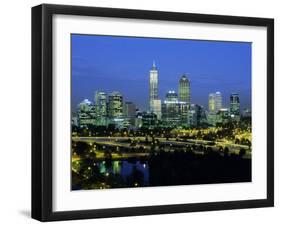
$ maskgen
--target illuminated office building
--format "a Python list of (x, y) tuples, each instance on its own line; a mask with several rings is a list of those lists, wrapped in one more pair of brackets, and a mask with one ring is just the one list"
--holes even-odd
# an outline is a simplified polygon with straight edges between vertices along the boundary
[(78, 111), (77, 117), (78, 125), (81, 127), (87, 127), (91, 125), (94, 125), (96, 117), (95, 112), (95, 108), (93, 104), (88, 99), (84, 99), (80, 104), (79, 102), (78, 109), (77, 113)]
[(150, 111), (156, 114), (158, 119), (161, 119), (161, 100), (159, 99), (158, 92), (158, 71), (156, 67), (155, 62), (153, 62), (153, 65), (150, 71), (149, 84), (149, 101)]
[(206, 125), (206, 113), (203, 106), (202, 106), (195, 104), (191, 104), (189, 109), (188, 112), (188, 122), (189, 126), (194, 127), (202, 126)]
[(217, 93), (210, 93), (209, 96), (209, 112), (212, 113), (217, 113), (222, 107), (222, 96), (220, 92), (215, 92)]
[(209, 112), (211, 113), (215, 113), (216, 111), (215, 94), (214, 93), (210, 93), (209, 96)]
[(96, 119), (96, 124), (99, 125), (106, 125), (107, 123), (107, 96), (105, 92), (101, 92), (97, 91), (95, 94), (95, 101)]
[(174, 91), (168, 91), (168, 94), (167, 92), (166, 97), (162, 106), (162, 118), (165, 123), (169, 126), (171, 126), (179, 124), (180, 120), (180, 114), (178, 100), (178, 96), (176, 92)]
[(143, 112), (141, 116), (142, 123), (142, 127), (149, 128), (154, 128), (157, 124), (157, 115), (155, 113), (149, 112)]
[(121, 93), (117, 92), (113, 92), (109, 94), (108, 101), (108, 114), (109, 118), (113, 119), (115, 118), (119, 118), (123, 116), (123, 97)]
[(240, 117), (240, 104), (239, 95), (236, 93), (232, 93), (230, 96), (230, 114), (232, 118), (235, 118)]
[(215, 95), (215, 111), (218, 112), (222, 107), (222, 96), (220, 92), (216, 92)]
[(179, 101), (184, 102), (186, 102), (189, 106), (190, 104), (190, 82), (187, 77), (188, 76), (184, 75), (180, 78), (179, 83)]

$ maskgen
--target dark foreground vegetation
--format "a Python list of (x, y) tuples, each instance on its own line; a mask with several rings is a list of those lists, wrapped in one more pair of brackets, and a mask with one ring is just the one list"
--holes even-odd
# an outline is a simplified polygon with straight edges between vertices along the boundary
[[(94, 158), (85, 158), (74, 163), (72, 174), (72, 190), (87, 189), (98, 189), (113, 188), (132, 187), (155, 186), (189, 185), (194, 184), (226, 183), (239, 182), (251, 182), (251, 159), (246, 159), (239, 155), (226, 153), (222, 155), (214, 151), (204, 152), (204, 154), (199, 154), (189, 151), (183, 151), (167, 152), (161, 151), (156, 153), (152, 153), (148, 158), (132, 158), (120, 161), (115, 161), (109, 158), (104, 161), (101, 161)], [(142, 168), (139, 166), (146, 166)]]

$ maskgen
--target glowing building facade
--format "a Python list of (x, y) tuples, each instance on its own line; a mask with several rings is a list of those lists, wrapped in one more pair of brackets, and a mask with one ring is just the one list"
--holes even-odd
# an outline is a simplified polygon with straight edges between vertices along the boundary
[(107, 123), (107, 96), (105, 92), (103, 92), (97, 91), (95, 94), (95, 104), (96, 120), (96, 124), (99, 125), (106, 125)]
[(95, 107), (92, 103), (92, 102), (87, 99), (86, 99), (79, 103), (78, 108), (78, 112), (77, 116), (78, 125), (81, 127), (87, 127), (94, 124), (95, 122), (96, 117), (95, 112)]
[(184, 102), (186, 102), (189, 107), (190, 105), (190, 82), (187, 77), (186, 75), (182, 75), (182, 76), (179, 81), (179, 101)]
[(211, 113), (215, 113), (216, 111), (216, 109), (215, 104), (216, 106), (215, 101), (215, 94), (214, 93), (210, 93), (209, 96), (209, 112)]
[(121, 93), (117, 92), (111, 92), (113, 93), (109, 94), (108, 111), (108, 114), (109, 118), (113, 119), (115, 118), (119, 118), (123, 116), (123, 97)]
[(215, 114), (222, 108), (222, 96), (220, 92), (215, 92), (217, 93), (210, 93), (209, 96), (209, 112)]
[(153, 65), (150, 71), (149, 84), (149, 101), (150, 111), (156, 114), (157, 115), (157, 119), (161, 119), (161, 100), (159, 99), (158, 92), (158, 71), (156, 67), (155, 62), (153, 62)]
[(222, 94), (220, 92), (216, 92), (215, 95), (215, 111), (218, 112), (222, 107)]
[(236, 93), (232, 93), (230, 96), (230, 113), (231, 117), (236, 117), (238, 116), (239, 118), (240, 114), (240, 104), (239, 95)]
[(162, 105), (162, 118), (165, 125), (168, 126), (187, 125), (188, 123), (188, 105), (186, 102), (180, 101), (178, 100), (178, 96), (176, 92), (174, 91), (169, 91), (167, 92), (165, 100)]

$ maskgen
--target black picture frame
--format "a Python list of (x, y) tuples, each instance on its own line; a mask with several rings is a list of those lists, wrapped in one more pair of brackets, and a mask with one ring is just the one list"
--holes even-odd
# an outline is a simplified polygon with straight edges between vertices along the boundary
[[(260, 18), (197, 14), (123, 9), (57, 5), (43, 4), (32, 8), (32, 218), (42, 221), (49, 221), (113, 217), (141, 215), (174, 213), (200, 211), (223, 210), (248, 208), (267, 207), (274, 206), (274, 19)], [(267, 28), (267, 140), (267, 172), (267, 199), (232, 201), (188, 204), (176, 204), (153, 206), (103, 209), (54, 212), (52, 208), (52, 113), (53, 106), (52, 99), (53, 98), (52, 89), (52, 18), (54, 14), (74, 15), (140, 19), (205, 23), (235, 25), (260, 26)]]

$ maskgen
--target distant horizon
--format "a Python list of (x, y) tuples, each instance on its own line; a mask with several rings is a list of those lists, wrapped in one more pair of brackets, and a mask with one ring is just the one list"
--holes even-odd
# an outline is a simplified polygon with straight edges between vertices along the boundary
[(94, 102), (94, 96), (96, 91), (102, 91), (108, 94), (118, 90), (123, 96), (124, 102), (133, 102), (140, 110), (144, 111), (148, 110), (149, 79), (149, 72), (152, 66), (152, 62), (155, 60), (159, 75), (159, 95), (161, 100), (164, 101), (165, 95), (169, 90), (174, 90), (178, 95), (178, 83), (181, 76), (186, 74), (191, 84), (191, 104), (203, 105), (208, 111), (208, 97), (210, 93), (221, 92), (222, 96), (222, 108), (229, 108), (230, 96), (233, 93), (238, 93), (240, 100), (241, 110), (245, 108), (251, 109), (251, 43), (239, 42), (188, 40), (166, 39), (92, 35), (79, 35), (71, 34), (72, 60), (72, 96), (71, 101), (72, 107), (72, 111), (76, 111), (77, 105), (85, 99)]

